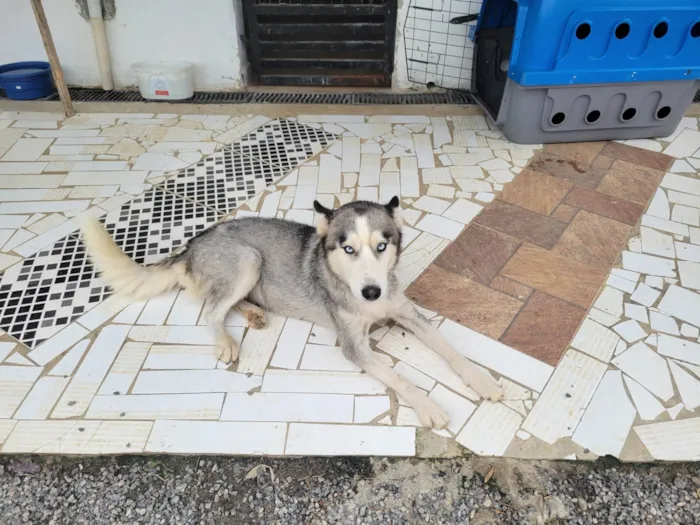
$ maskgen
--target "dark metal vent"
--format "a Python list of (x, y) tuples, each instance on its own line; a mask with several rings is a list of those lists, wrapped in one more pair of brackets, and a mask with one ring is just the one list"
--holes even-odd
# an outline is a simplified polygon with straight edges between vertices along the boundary
[[(220, 93), (198, 92), (191, 99), (180, 101), (150, 101), (142, 98), (138, 91), (106, 91), (94, 88), (72, 88), (68, 89), (74, 102), (147, 102), (197, 104), (309, 104), (372, 105), (475, 104), (474, 100), (468, 92), (453, 90), (440, 93), (379, 93), (375, 92), (367, 93), (298, 93), (226, 92)], [(59, 101), (58, 95), (54, 94), (41, 100), (48, 101)], [(0, 99), (5, 98), (4, 92), (0, 91)]]
[(258, 85), (349, 86), (390, 87), (393, 68), (394, 41), (397, 0), (243, 0), (243, 7), (246, 30), (246, 41), (253, 82)]
[(696, 96), (694, 98), (694, 102), (696, 103), (700, 103), (700, 92), (699, 90), (696, 94)]

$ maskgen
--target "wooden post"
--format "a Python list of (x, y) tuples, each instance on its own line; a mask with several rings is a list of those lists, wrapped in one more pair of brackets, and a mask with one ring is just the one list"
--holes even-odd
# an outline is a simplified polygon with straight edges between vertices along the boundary
[(69, 92), (65, 82), (62, 69), (51, 34), (42, 3), (42, 0), (30, 0), (37, 23), (50, 64), (55, 84), (67, 118), (75, 115), (75, 111), (73, 107)]

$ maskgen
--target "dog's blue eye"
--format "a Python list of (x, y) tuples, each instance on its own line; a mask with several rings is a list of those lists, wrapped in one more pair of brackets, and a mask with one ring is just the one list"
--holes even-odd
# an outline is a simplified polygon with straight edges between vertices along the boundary
[(349, 246), (345, 246), (344, 249), (344, 251), (348, 254), (352, 254), (354, 253), (354, 249), (353, 248)]
[(383, 252), (386, 248), (387, 247), (386, 243), (380, 243), (377, 247), (377, 251), (379, 252)]

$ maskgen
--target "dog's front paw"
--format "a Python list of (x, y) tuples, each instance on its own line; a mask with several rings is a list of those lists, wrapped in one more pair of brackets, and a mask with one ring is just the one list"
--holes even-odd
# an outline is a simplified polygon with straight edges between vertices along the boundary
[(449, 422), (449, 417), (443, 409), (427, 397), (419, 403), (418, 403), (413, 407), (422, 425), (430, 428), (441, 429), (446, 427)]
[(472, 379), (470, 386), (483, 398), (488, 401), (494, 402), (498, 402), (502, 400), (504, 396), (503, 388), (490, 374), (484, 373), (480, 373)]
[(237, 343), (232, 338), (228, 337), (228, 338), (217, 341), (215, 345), (215, 352), (218, 360), (226, 364), (237, 361), (238, 359), (239, 348)]
[(451, 363), (452, 367), (460, 376), (466, 385), (470, 386), (479, 396), (488, 401), (497, 402), (503, 399), (503, 390), (501, 385), (488, 373), (470, 364), (468, 361), (459, 359)]

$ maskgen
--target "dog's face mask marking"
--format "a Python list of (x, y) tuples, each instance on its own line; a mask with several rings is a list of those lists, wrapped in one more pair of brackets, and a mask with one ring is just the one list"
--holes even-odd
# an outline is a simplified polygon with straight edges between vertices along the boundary
[(396, 209), (399, 202), (396, 196), (386, 206), (362, 201), (354, 202), (332, 211), (315, 202), (315, 209), (319, 214), (317, 232), (323, 236), (328, 256), (329, 265), (334, 274), (347, 284), (356, 298), (361, 301), (371, 302), (386, 298), (389, 284), (389, 274), (397, 262), (401, 243), (400, 220)]

